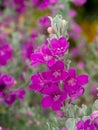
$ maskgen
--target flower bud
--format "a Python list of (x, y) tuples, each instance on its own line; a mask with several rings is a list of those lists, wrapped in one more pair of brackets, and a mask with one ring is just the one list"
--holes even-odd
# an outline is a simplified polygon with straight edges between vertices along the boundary
[(50, 34), (54, 33), (54, 31), (52, 27), (48, 27), (47, 32)]
[(64, 18), (62, 21), (62, 25), (64, 26), (68, 23), (67, 22)]

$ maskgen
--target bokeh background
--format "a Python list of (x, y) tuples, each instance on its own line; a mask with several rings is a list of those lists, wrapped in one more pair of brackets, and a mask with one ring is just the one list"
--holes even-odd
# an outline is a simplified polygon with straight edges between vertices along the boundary
[[(58, 112), (54, 112), (49, 109), (43, 109), (40, 103), (41, 95), (37, 94), (29, 89), (28, 87), (31, 81), (30, 80), (31, 75), (39, 71), (43, 70), (43, 66), (38, 67), (34, 67), (30, 66), (30, 56), (34, 51), (37, 48), (42, 44), (45, 43), (49, 35), (47, 29), (50, 25), (50, 21), (48, 15), (53, 17), (57, 14), (61, 14), (68, 22), (68, 30), (70, 46), (70, 53), (69, 57), (71, 61), (71, 66), (76, 67), (78, 73), (88, 73), (90, 79), (88, 84), (86, 88), (86, 93), (76, 102), (80, 107), (83, 103), (87, 105), (91, 108), (95, 100), (98, 99), (98, 0), (84, 0), (83, 3), (79, 2), (81, 0), (20, 0), (0, 0), (0, 77), (1, 73), (10, 75), (14, 78), (13, 85), (8, 88), (2, 88), (2, 84), (0, 80), (0, 130), (44, 130), (48, 129), (48, 121), (53, 122), (53, 120), (56, 125), (58, 115), (62, 113)], [(64, 123), (63, 119), (58, 119), (60, 120), (58, 126), (60, 130)], [(3, 97), (1, 93), (4, 89), (5, 94)], [(12, 99), (14, 94), (14, 100)]]

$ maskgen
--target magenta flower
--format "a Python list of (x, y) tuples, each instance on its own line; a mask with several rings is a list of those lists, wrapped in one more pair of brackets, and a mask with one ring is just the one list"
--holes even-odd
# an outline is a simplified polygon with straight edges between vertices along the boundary
[(73, 0), (72, 2), (77, 6), (82, 6), (88, 1), (86, 0)]
[(22, 46), (22, 50), (21, 55), (22, 55), (24, 60), (32, 58), (31, 57), (31, 55), (34, 51), (34, 45), (32, 41), (31, 40), (29, 41), (25, 41)]
[(35, 92), (39, 92), (43, 93), (44, 89), (47, 87), (49, 87), (51, 83), (49, 79), (50, 77), (51, 76), (47, 75), (47, 72), (44, 72), (40, 73), (32, 75), (31, 79), (32, 83), (29, 87), (31, 89), (35, 91)]
[(25, 90), (20, 88), (16, 90), (11, 88), (11, 87), (15, 85), (15, 81), (13, 77), (9, 75), (0, 73), (0, 103), (5, 103), (9, 105), (13, 104), (17, 98), (19, 99), (23, 99), (25, 95)]
[(16, 12), (20, 13), (24, 13), (26, 9), (26, 4), (25, 0), (13, 0), (13, 6)]
[(7, 93), (9, 94), (4, 94), (4, 102), (9, 105), (11, 105), (15, 102), (16, 98), (16, 95), (11, 93)]
[(77, 12), (73, 9), (70, 9), (69, 12), (69, 16), (73, 18), (76, 16), (77, 16)]
[(52, 107), (53, 110), (60, 110), (61, 107), (63, 102), (66, 100), (66, 92), (61, 91), (58, 86), (54, 85), (50, 87), (45, 89), (44, 94), (45, 92), (45, 95), (43, 99), (41, 101), (42, 106), (45, 108)]
[(53, 5), (57, 3), (59, 1), (57, 0), (31, 0), (31, 3), (36, 7), (41, 10), (47, 9), (50, 5)]
[(42, 46), (41, 50), (38, 52), (33, 53), (31, 56), (31, 65), (45, 64), (49, 65), (50, 66), (54, 64), (56, 60), (53, 56), (51, 50), (45, 45), (43, 46)]
[(50, 0), (50, 4), (55, 5), (53, 4), (57, 4), (58, 0)]
[(97, 129), (98, 129), (98, 110), (97, 110), (93, 111), (93, 113), (91, 115), (91, 119)]
[(4, 91), (5, 89), (10, 87), (13, 86), (15, 81), (13, 77), (6, 74), (5, 75), (1, 74), (0, 77), (0, 93), (4, 93)]
[(96, 84), (93, 82), (90, 87), (90, 92), (94, 97), (98, 98), (98, 90)]
[(60, 110), (59, 109), (56, 113), (56, 116), (59, 118), (63, 118), (64, 117), (64, 113)]
[(68, 49), (69, 48), (69, 44), (66, 39), (65, 37), (62, 37), (58, 39), (53, 39), (50, 41), (51, 49), (54, 55), (57, 56), (63, 56)]
[(5, 66), (7, 64), (8, 60), (10, 60), (12, 57), (12, 49), (10, 45), (6, 43), (7, 44), (1, 43), (0, 48), (0, 66)]
[(19, 88), (15, 90), (14, 89), (13, 94), (15, 94), (18, 99), (23, 100), (25, 96), (26, 92), (24, 89), (20, 88)]
[(66, 128), (64, 127), (60, 130), (66, 130)]
[(72, 21), (71, 24), (71, 31), (69, 33), (69, 37), (70, 37), (76, 40), (78, 39), (81, 33), (81, 27), (74, 21)]
[(82, 95), (83, 95), (84, 91), (84, 90), (83, 86), (88, 83), (88, 75), (84, 74), (82, 75), (78, 75), (77, 77), (75, 68), (70, 68), (68, 72), (68, 75), (65, 81), (64, 88), (67, 93), (68, 94), (70, 98), (70, 102), (71, 102), (76, 99)]
[(10, 87), (14, 85), (14, 78), (13, 77), (6, 74), (6, 75), (1, 74), (0, 77), (0, 97), (4, 103), (4, 100), (5, 102), (4, 97), (8, 95), (6, 92), (8, 90), (9, 90)]
[(8, 105), (12, 105), (17, 99), (23, 100), (25, 96), (26, 92), (24, 89), (18, 88), (19, 89), (14, 90), (16, 89), (11, 90), (7, 93), (4, 93), (3, 98), (4, 98), (4, 102)]
[(49, 16), (44, 16), (44, 17), (39, 19), (39, 22), (43, 28), (48, 28), (50, 25), (50, 21), (48, 17)]
[(50, 4), (49, 0), (45, 1), (47, 0), (31, 0), (32, 4), (39, 9), (44, 10), (42, 9), (46, 9), (49, 5)]
[(87, 121), (83, 121), (81, 120), (77, 122), (76, 127), (77, 129), (75, 130), (83, 130), (81, 129), (86, 130), (98, 130), (98, 123), (97, 126), (89, 119), (85, 120)]
[[(65, 80), (67, 78), (67, 74), (66, 69), (63, 62), (59, 60), (59, 61), (56, 62), (53, 66), (49, 67), (50, 71), (50, 75), (51, 79), (53, 82), (57, 82), (63, 80)], [(49, 73), (46, 74), (49, 75)]]

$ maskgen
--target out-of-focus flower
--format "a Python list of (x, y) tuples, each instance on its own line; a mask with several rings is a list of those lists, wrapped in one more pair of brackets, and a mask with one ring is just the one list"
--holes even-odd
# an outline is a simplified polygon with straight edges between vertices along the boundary
[(17, 98), (20, 99), (24, 99), (25, 93), (26, 93), (24, 89), (20, 89), (20, 88), (16, 90), (15, 89), (11, 89), (13, 88), (11, 87), (15, 85), (15, 81), (13, 77), (9, 75), (5, 74), (2, 74), (1, 72), (0, 77), (0, 103), (5, 103), (9, 105), (13, 104)]
[(93, 113), (91, 114), (91, 118), (93, 122), (97, 117), (98, 119), (98, 110), (97, 110), (93, 111)]
[(6, 7), (10, 7), (18, 13), (24, 13), (26, 10), (26, 1), (24, 0), (12, 0), (14, 1), (7, 0), (9, 1), (5, 1), (4, 4)]
[(64, 117), (64, 113), (60, 110), (56, 112), (56, 116), (59, 118), (60, 118)]
[(34, 45), (32, 41), (30, 39), (29, 41), (25, 41), (22, 45), (22, 49), (21, 54), (24, 60), (32, 58), (31, 57), (31, 55), (34, 51)]
[(95, 83), (93, 82), (90, 87), (90, 91), (93, 96), (97, 98), (98, 98), (98, 90)]
[(69, 31), (69, 37), (74, 39), (77, 40), (78, 39), (80, 35), (82, 30), (81, 31), (81, 27), (74, 21), (71, 21), (70, 25), (71, 23), (71, 31)]
[(60, 130), (66, 130), (66, 128), (64, 127)]
[(84, 62), (82, 62), (82, 61), (78, 63), (77, 66), (79, 69), (84, 70), (85, 70), (86, 66)]
[(53, 5), (57, 3), (59, 1), (57, 0), (31, 0), (31, 3), (36, 7), (41, 10), (47, 9), (50, 5)]
[(44, 17), (39, 19), (39, 23), (40, 23), (42, 27), (47, 28), (50, 26), (50, 21), (48, 17), (49, 16), (44, 16)]
[(11, 46), (7, 43), (0, 43), (0, 66), (5, 66), (7, 64), (8, 60), (10, 60), (12, 57), (12, 50)]
[(26, 4), (25, 0), (13, 0), (14, 4), (14, 5), (16, 12), (20, 13), (24, 13), (26, 8)]
[(86, 0), (73, 0), (72, 2), (77, 6), (82, 6), (88, 1)]
[(69, 16), (73, 18), (77, 15), (77, 13), (74, 9), (70, 9), (69, 12)]

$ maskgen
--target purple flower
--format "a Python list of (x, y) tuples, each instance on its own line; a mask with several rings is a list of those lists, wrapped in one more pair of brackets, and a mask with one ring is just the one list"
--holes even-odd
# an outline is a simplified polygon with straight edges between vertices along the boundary
[(95, 83), (93, 82), (90, 87), (90, 91), (93, 96), (97, 98), (98, 98), (98, 90)]
[(18, 89), (13, 91), (17, 97), (18, 98), (21, 100), (23, 100), (25, 96), (26, 92), (24, 89), (20, 88), (18, 88)]
[(44, 10), (42, 9), (46, 9), (49, 5), (50, 4), (49, 0), (45, 1), (47, 0), (31, 0), (32, 4), (39, 9)]
[(44, 17), (39, 19), (39, 23), (41, 24), (43, 28), (48, 28), (50, 25), (50, 21), (48, 17), (49, 16), (44, 16)]
[(12, 57), (12, 49), (10, 45), (6, 43), (7, 44), (1, 43), (0, 46), (0, 66), (5, 66), (7, 64), (8, 60), (10, 60)]
[(70, 37), (76, 40), (77, 39), (78, 39), (81, 33), (81, 27), (74, 21), (72, 21), (71, 24), (71, 31), (69, 33), (69, 37)]
[(7, 93), (9, 94), (4, 94), (4, 102), (9, 105), (11, 105), (15, 102), (16, 98), (16, 95), (12, 93)]
[(70, 102), (71, 102), (76, 99), (82, 95), (83, 95), (84, 91), (83, 85), (87, 84), (88, 82), (88, 76), (86, 74), (78, 75), (77, 77), (75, 68), (70, 68), (68, 72), (68, 75), (65, 81), (64, 87), (65, 91), (67, 91), (68, 94), (70, 98)]
[(15, 85), (15, 81), (13, 77), (9, 75), (0, 73), (0, 103), (5, 103), (9, 105), (13, 104), (17, 98), (19, 99), (23, 99), (25, 95), (25, 90), (20, 88), (17, 89), (17, 90), (10, 88)]
[(33, 45), (34, 45), (32, 41), (31, 40), (29, 41), (25, 41), (22, 46), (22, 52), (21, 53), (25, 61), (25, 58), (28, 59), (26, 58), (30, 59), (31, 58), (31, 54), (34, 52), (34, 48)]
[(58, 0), (50, 0), (50, 4), (54, 4), (52, 5), (57, 4)]
[(98, 110), (97, 110), (93, 111), (93, 113), (91, 115), (91, 119), (97, 129), (98, 129)]
[(73, 18), (77, 15), (77, 13), (74, 9), (70, 9), (69, 12), (69, 16)]
[(82, 6), (88, 1), (86, 0), (73, 0), (72, 2), (77, 6)]
[(24, 89), (18, 88), (19, 89), (14, 90), (16, 89), (12, 90), (10, 90), (9, 93), (5, 94), (4, 95), (4, 102), (9, 105), (12, 105), (15, 101), (17, 99), (23, 100), (26, 93)]
[(98, 124), (97, 126), (90, 120), (92, 119), (88, 119), (85, 121), (81, 120), (77, 122), (76, 127), (77, 129), (75, 130), (83, 130), (81, 129), (86, 130), (98, 130)]
[(50, 49), (45, 45), (43, 46), (42, 46), (41, 50), (38, 52), (33, 53), (31, 56), (31, 65), (45, 64), (49, 65), (50, 66), (54, 64), (56, 59), (54, 58)]
[(31, 3), (36, 7), (41, 10), (47, 9), (50, 5), (53, 5), (57, 3), (59, 1), (57, 0), (31, 0)]
[(20, 13), (24, 13), (26, 9), (26, 4), (25, 0), (13, 0), (14, 6), (13, 7), (15, 8), (16, 12)]
[(69, 48), (69, 44), (66, 39), (65, 37), (62, 37), (58, 39), (53, 39), (50, 41), (51, 49), (54, 55), (59, 56), (63, 56), (68, 49)]
[(59, 118), (63, 118), (64, 117), (64, 113), (60, 110), (59, 109), (56, 113), (56, 116)]
[(41, 92), (42, 93), (46, 87), (49, 87), (51, 83), (49, 79), (49, 77), (51, 76), (47, 75), (47, 72), (43, 72), (41, 73), (40, 73), (32, 75), (31, 79), (32, 83), (29, 87), (31, 89), (35, 91), (36, 92)]
[(2, 100), (2, 102), (6, 101), (4, 99), (4, 97), (8, 95), (6, 92), (8, 91), (11, 86), (13, 86), (15, 81), (13, 77), (6, 74), (5, 75), (1, 74), (0, 75), (0, 97)]
[(1, 130), (10, 130), (10, 128), (5, 128), (1, 126), (0, 125)]
[(64, 127), (60, 130), (66, 130), (66, 128)]
[(85, 70), (86, 66), (84, 62), (80, 61), (82, 62), (80, 62), (77, 64), (77, 68), (82, 69), (80, 70)]
[(0, 77), (0, 92), (4, 92), (5, 89), (9, 87), (13, 86), (15, 81), (13, 77), (6, 74), (5, 75), (1, 74)]
[(54, 85), (50, 87), (45, 89), (44, 94), (45, 92), (45, 95), (43, 99), (41, 101), (42, 106), (45, 108), (52, 107), (53, 110), (60, 110), (61, 107), (63, 102), (66, 100), (66, 92), (61, 91), (58, 86)]
[[(57, 82), (63, 80), (65, 80), (67, 77), (67, 72), (64, 70), (66, 69), (63, 62), (59, 60), (59, 61), (56, 62), (53, 66), (49, 67), (50, 71), (50, 77), (53, 82)], [(46, 74), (49, 75), (49, 73)]]

